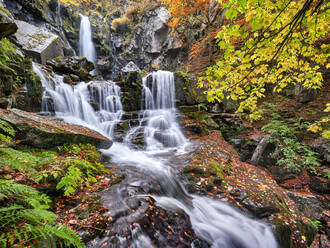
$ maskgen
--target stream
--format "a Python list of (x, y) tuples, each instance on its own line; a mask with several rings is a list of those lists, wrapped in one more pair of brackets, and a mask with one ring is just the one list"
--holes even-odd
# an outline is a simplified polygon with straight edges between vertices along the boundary
[[(104, 192), (101, 199), (102, 203), (108, 208), (112, 220), (107, 236), (89, 243), (87, 247), (190, 247), (184, 244), (185, 236), (174, 243), (167, 240), (163, 233), (156, 228), (147, 232), (140, 227), (139, 220), (144, 217), (146, 209), (151, 206), (146, 203), (147, 198), (152, 199), (157, 207), (171, 212), (180, 211), (191, 223), (191, 227), (198, 238), (191, 242), (191, 247), (266, 248), (276, 248), (277, 244), (270, 227), (260, 221), (251, 219), (222, 201), (203, 196), (189, 194), (183, 185), (180, 170), (190, 160), (186, 158), (191, 156), (195, 145), (188, 140), (182, 132), (177, 121), (177, 111), (175, 107), (175, 88), (173, 72), (158, 71), (152, 73), (143, 79), (143, 89), (141, 93), (143, 97), (142, 109), (138, 115), (137, 125), (131, 127), (120, 142), (116, 140), (110, 149), (100, 151), (105, 155), (110, 157), (109, 166), (114, 167), (125, 175), (125, 179)], [(35, 63), (34, 70), (41, 77), (44, 88), (43, 112), (54, 111), (57, 117), (67, 122), (85, 126), (93, 129), (114, 140), (117, 125), (121, 120), (124, 113), (120, 97), (120, 88), (115, 82), (109, 81), (82, 83), (75, 86), (71, 86), (63, 82), (63, 77), (57, 75), (46, 79), (41, 69)], [(131, 141), (142, 132), (144, 146), (135, 146)], [(93, 108), (92, 102), (98, 102), (97, 109)], [(152, 80), (146, 79), (152, 76)]]
[[(131, 123), (129, 129), (118, 135), (116, 129), (124, 114), (121, 98), (120, 86), (114, 81), (94, 81), (87, 83), (82, 82), (74, 86), (63, 83), (63, 76), (54, 76), (48, 75), (35, 63), (34, 70), (40, 76), (44, 89), (42, 108), (43, 112), (50, 114), (55, 112), (55, 116), (69, 123), (85, 126), (94, 130), (115, 141), (108, 150), (100, 150), (104, 155), (110, 158), (108, 165), (125, 175), (125, 179), (102, 193), (101, 201), (109, 210), (109, 225), (106, 236), (93, 240), (86, 247), (134, 247), (138, 248), (155, 247), (210, 247), (233, 248), (276, 248), (277, 244), (270, 227), (260, 221), (249, 218), (242, 213), (220, 200), (215, 200), (208, 197), (190, 194), (185, 189), (180, 171), (189, 161), (197, 144), (190, 142), (184, 135), (177, 121), (178, 114), (175, 104), (175, 85), (173, 72), (161, 71), (154, 72), (143, 78), (142, 101), (142, 108)], [(80, 46), (80, 54), (95, 62), (95, 51), (91, 37), (91, 26), (87, 17), (81, 15)], [(138, 139), (139, 143), (134, 142)]]

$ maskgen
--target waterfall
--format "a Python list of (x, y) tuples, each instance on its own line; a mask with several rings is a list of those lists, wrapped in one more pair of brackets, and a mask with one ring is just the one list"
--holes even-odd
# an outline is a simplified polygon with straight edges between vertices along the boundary
[(57, 16), (56, 20), (56, 24), (60, 27), (64, 26), (63, 25), (61, 15), (61, 3), (59, 0), (58, 3), (56, 10), (56, 18)]
[[(175, 97), (175, 89), (174, 74), (167, 71), (157, 71), (143, 78), (143, 100), (142, 105), (144, 109), (142, 112), (142, 122), (147, 121), (147, 125), (145, 129), (144, 134), (148, 150), (158, 148), (163, 146), (168, 147), (178, 147), (184, 145), (187, 141), (182, 133), (176, 120)], [(152, 84), (148, 87), (148, 78), (152, 77)]]
[(34, 70), (41, 79), (44, 90), (42, 104), (42, 111), (48, 113), (52, 109), (58, 117), (69, 123), (86, 126), (99, 132), (104, 135), (112, 138), (114, 134), (114, 128), (121, 118), (123, 111), (120, 98), (121, 93), (120, 88), (114, 81), (94, 81), (87, 83), (82, 82), (74, 86), (69, 85), (63, 82), (63, 76), (58, 75), (46, 77), (40, 68), (35, 64), (33, 64)]
[(96, 54), (94, 45), (92, 39), (92, 34), (91, 25), (88, 17), (80, 14), (81, 20), (80, 28), (79, 45), (79, 56), (83, 56), (94, 63), (95, 66), (96, 58)]
[[(175, 85), (173, 73), (162, 71), (154, 72), (143, 79), (142, 102), (142, 109), (140, 113), (140, 128), (144, 128), (144, 134), (147, 145), (147, 150), (140, 150), (132, 149), (129, 144), (127, 136), (124, 143), (115, 142), (109, 150), (101, 150), (102, 153), (111, 157), (111, 166), (118, 167), (127, 174), (134, 173), (134, 175), (129, 177), (131, 181), (117, 184), (115, 191), (120, 196), (115, 202), (111, 201), (111, 206), (119, 209), (110, 209), (116, 213), (125, 212), (123, 216), (110, 225), (111, 232), (116, 232), (116, 224), (119, 230), (116, 234), (119, 244), (115, 247), (150, 247), (154, 245), (143, 230), (135, 227), (135, 211), (130, 211), (129, 200), (144, 199), (146, 195), (140, 195), (136, 189), (140, 185), (146, 185), (153, 181), (157, 182), (157, 187), (152, 188), (149, 194), (156, 200), (156, 204), (166, 209), (177, 209), (182, 210), (189, 216), (193, 229), (197, 236), (205, 240), (214, 247), (233, 248), (278, 248), (270, 227), (263, 223), (249, 218), (224, 202), (207, 197), (189, 194), (185, 189), (178, 176), (179, 172), (175, 168), (171, 161), (181, 155), (177, 152), (178, 148), (183, 147), (189, 142), (184, 136), (176, 120), (175, 95)], [(68, 122), (85, 126), (95, 130), (110, 138), (114, 137), (114, 127), (121, 119), (123, 112), (120, 88), (115, 82), (109, 81), (83, 83), (73, 86), (63, 83), (63, 76), (45, 76), (43, 71), (34, 63), (34, 70), (40, 77), (44, 88), (43, 107), (44, 112), (54, 109), (56, 116)], [(104, 247), (111, 237), (104, 236), (87, 247)], [(121, 232), (119, 227), (126, 221), (132, 230), (127, 232)], [(132, 128), (129, 132), (128, 136), (133, 133), (136, 128)], [(156, 233), (154, 237), (163, 238)], [(143, 175), (141, 179), (137, 175)]]

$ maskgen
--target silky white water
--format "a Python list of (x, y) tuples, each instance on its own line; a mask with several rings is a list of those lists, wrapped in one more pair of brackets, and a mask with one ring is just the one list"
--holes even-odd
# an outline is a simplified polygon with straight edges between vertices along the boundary
[[(130, 145), (130, 137), (135, 130), (128, 133), (123, 143), (115, 142), (109, 150), (102, 150), (103, 154), (111, 156), (111, 164), (118, 167), (131, 167), (138, 170), (143, 174), (159, 183), (160, 189), (157, 195), (152, 195), (159, 206), (168, 209), (181, 209), (189, 216), (194, 230), (199, 237), (210, 243), (212, 247), (227, 248), (276, 248), (277, 244), (269, 226), (256, 220), (252, 220), (230, 206), (219, 200), (211, 199), (207, 197), (189, 194), (177, 177), (177, 172), (170, 163), (168, 157), (183, 151), (189, 147), (189, 142), (184, 136), (176, 120), (175, 95), (175, 86), (173, 73), (162, 71), (157, 71), (143, 79), (143, 108), (140, 113), (140, 126), (136, 128), (143, 128), (146, 145), (146, 150), (135, 150)], [(114, 137), (115, 125), (120, 121), (123, 111), (120, 97), (121, 93), (118, 85), (113, 82), (99, 82), (81, 83), (75, 86), (68, 85), (63, 82), (63, 77), (59, 76), (46, 78), (38, 66), (34, 65), (35, 72), (41, 77), (44, 89), (43, 111), (50, 111), (52, 102), (56, 116), (68, 122), (86, 126), (95, 130), (110, 138)], [(140, 248), (150, 247), (152, 241), (140, 228), (132, 228), (131, 233), (132, 242), (118, 234), (119, 246), (124, 248), (128, 246)], [(105, 237), (93, 247), (100, 247), (107, 237)], [(147, 79), (152, 75), (152, 80)]]
[(81, 20), (80, 26), (79, 43), (79, 56), (83, 56), (94, 63), (95, 66), (96, 58), (96, 54), (94, 45), (92, 39), (92, 31), (90, 22), (88, 17), (80, 14)]
[[(69, 123), (85, 126), (95, 130), (108, 137), (112, 138), (114, 133), (114, 128), (115, 126), (121, 118), (123, 111), (120, 96), (121, 95), (120, 88), (115, 82), (109, 81), (94, 81), (87, 83), (82, 82), (77, 85), (72, 86), (63, 82), (63, 76), (56, 75), (53, 77), (46, 78), (43, 72), (35, 63), (33, 66), (36, 74), (40, 76), (44, 90), (42, 104), (42, 111), (48, 113), (49, 113), (52, 108), (56, 116)], [(92, 106), (92, 101), (98, 104), (95, 109)]]

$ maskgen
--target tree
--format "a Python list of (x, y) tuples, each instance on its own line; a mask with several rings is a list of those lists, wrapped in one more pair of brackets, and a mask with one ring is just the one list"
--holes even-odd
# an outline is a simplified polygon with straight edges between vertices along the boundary
[(282, 1), (260, 0), (230, 0), (224, 1), (218, 0), (226, 10), (225, 15), (227, 22), (221, 29), (217, 36), (218, 45), (223, 57), (207, 70), (205, 76), (200, 79), (200, 87), (207, 87), (208, 100), (212, 102), (217, 101), (221, 102), (225, 97), (239, 102), (238, 113), (246, 115), (251, 120), (261, 119), (261, 114), (257, 107), (258, 100), (265, 96), (266, 90), (271, 89), (276, 94), (280, 92), (287, 87), (299, 84), (311, 89), (320, 89), (324, 83), (322, 73), (329, 69), (328, 59), (329, 55), (329, 44), (328, 25), (330, 4), (322, 0), (286, 0)]

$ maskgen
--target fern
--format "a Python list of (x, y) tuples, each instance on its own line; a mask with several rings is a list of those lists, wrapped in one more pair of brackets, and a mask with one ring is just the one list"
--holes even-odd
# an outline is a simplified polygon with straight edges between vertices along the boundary
[[(57, 183), (56, 188), (58, 190), (62, 190), (66, 196), (73, 195), (77, 190), (83, 183), (88, 186), (90, 182), (97, 182), (95, 175), (101, 172), (106, 173), (105, 167), (101, 164), (97, 162), (92, 163), (79, 157), (75, 155), (72, 157), (67, 157), (59, 162), (56, 160), (52, 161), (49, 165), (50, 169), (47, 169), (40, 172), (36, 179), (37, 182), (53, 183)], [(77, 153), (76, 151), (71, 151), (70, 154)]]
[(312, 151), (309, 147), (298, 140), (297, 135), (298, 135), (309, 126), (309, 122), (304, 122), (301, 118), (291, 122), (290, 125), (282, 120), (278, 119), (273, 120), (268, 123), (262, 127), (262, 130), (266, 132), (272, 136), (270, 140), (276, 147), (275, 151), (272, 153), (273, 158), (277, 158), (277, 165), (282, 166), (294, 172), (301, 172), (301, 169), (304, 168), (308, 169), (312, 173), (317, 173), (314, 166), (319, 166), (320, 164), (317, 157), (317, 153)]
[(57, 215), (47, 210), (49, 207), (50, 199), (45, 195), (30, 187), (24, 185), (18, 184), (13, 181), (4, 180), (0, 180), (0, 247), (11, 247), (16, 246), (20, 247), (33, 246), (39, 246), (56, 247), (56, 243), (63, 247), (85, 247), (77, 234), (66, 226), (58, 225), (53, 225), (53, 224), (57, 217)]
[(0, 120), (0, 144), (3, 146), (5, 146), (9, 144), (13, 141), (12, 136), (16, 135), (15, 134), (15, 131), (11, 125), (5, 121), (4, 120)]

